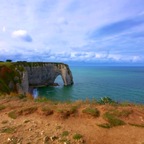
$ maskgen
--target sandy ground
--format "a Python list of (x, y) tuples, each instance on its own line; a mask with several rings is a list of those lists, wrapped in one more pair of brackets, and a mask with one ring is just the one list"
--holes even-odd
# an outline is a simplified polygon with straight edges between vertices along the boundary
[[(129, 105), (125, 106), (120, 106), (102, 105), (94, 104), (87, 102), (63, 103), (41, 102), (34, 102), (33, 100), (29, 100), (23, 99), (21, 100), (17, 98), (7, 98), (3, 99), (0, 99), (0, 143), (3, 144), (84, 144), (144, 144), (144, 106)], [(104, 113), (108, 111), (112, 111), (113, 110), (127, 110), (132, 112), (127, 115), (120, 116), (123, 121), (127, 124), (121, 126), (117, 126), (110, 128), (103, 128), (98, 126), (98, 124), (108, 123), (103, 117)], [(95, 117), (82, 111), (87, 107), (94, 107), (98, 109), (100, 113), (100, 117)], [(128, 123), (139, 125), (137, 126), (133, 126)], [(70, 109), (74, 109), (71, 113)]]

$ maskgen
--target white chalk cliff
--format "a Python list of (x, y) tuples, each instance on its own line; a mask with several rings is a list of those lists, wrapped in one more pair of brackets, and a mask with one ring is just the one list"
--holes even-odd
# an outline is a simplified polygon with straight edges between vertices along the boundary
[(29, 86), (36, 87), (46, 86), (49, 85), (54, 84), (54, 82), (57, 77), (57, 76), (61, 75), (63, 82), (65, 86), (72, 85), (73, 83), (73, 79), (72, 74), (69, 68), (69, 66), (63, 63), (49, 63), (43, 62), (45, 63), (27, 63), (23, 65), (24, 69), (23, 73), (22, 71), (22, 75), (21, 84), (19, 85), (17, 85), (18, 91), (18, 93), (28, 93), (29, 89)]

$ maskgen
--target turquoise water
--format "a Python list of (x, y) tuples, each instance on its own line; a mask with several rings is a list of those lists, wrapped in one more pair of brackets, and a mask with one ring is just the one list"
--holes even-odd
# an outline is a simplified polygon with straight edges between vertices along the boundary
[(60, 76), (54, 81), (59, 83), (60, 85), (61, 86), (53, 87), (38, 88), (39, 95), (40, 96), (44, 96), (52, 100), (66, 101), (70, 101), (90, 99), (99, 99), (102, 97), (108, 96), (116, 101), (121, 102), (125, 101), (137, 103), (144, 103), (144, 67), (110, 67), (84, 66), (80, 66), (78, 67), (70, 67), (70, 68), (72, 72), (74, 81), (74, 85), (70, 86), (67, 87), (63, 86), (62, 78)]

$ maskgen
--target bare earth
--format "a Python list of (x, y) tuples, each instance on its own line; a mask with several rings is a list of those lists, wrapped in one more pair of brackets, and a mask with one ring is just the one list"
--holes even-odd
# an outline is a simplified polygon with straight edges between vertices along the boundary
[[(65, 103), (43, 102), (35, 102), (32, 100), (13, 98), (4, 98), (0, 100), (0, 144), (83, 144), (81, 143), (88, 144), (144, 144), (144, 106), (129, 105), (123, 106), (119, 106), (103, 105), (95, 104), (88, 102), (83, 102), (79, 101), (74, 103)], [(124, 121), (127, 124), (120, 126), (115, 126), (111, 128), (103, 128), (97, 125), (100, 124), (107, 123), (103, 116), (105, 112), (116, 110), (121, 111), (123, 110), (131, 112), (126, 115), (121, 115), (120, 119)], [(100, 116), (96, 117), (86, 113), (83, 113), (83, 109), (88, 107), (94, 107), (98, 109), (100, 113)]]

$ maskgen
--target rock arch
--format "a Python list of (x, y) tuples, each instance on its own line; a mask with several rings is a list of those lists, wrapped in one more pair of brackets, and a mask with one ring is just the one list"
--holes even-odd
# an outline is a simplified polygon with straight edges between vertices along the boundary
[(65, 86), (73, 84), (73, 79), (72, 74), (68, 66), (69, 65), (64, 64), (52, 63), (54, 64), (49, 63), (45, 63), (41, 66), (26, 67), (26, 71), (28, 72), (28, 78), (29, 84), (34, 86), (47, 85), (53, 84), (55, 80), (58, 75), (62, 75), (61, 76), (63, 80), (63, 82)]
[[(15, 92), (24, 94), (25, 93), (29, 93), (30, 86), (33, 88), (38, 87), (45, 86), (53, 84), (55, 80), (58, 75), (61, 75), (63, 82), (65, 86), (72, 85), (73, 83), (73, 79), (72, 74), (69, 68), (69, 66), (63, 63), (59, 63), (43, 62), (32, 62), (20, 61), (16, 62), (10, 63), (10, 65), (5, 65), (5, 63), (2, 63), (0, 69), (1, 74), (4, 68), (5, 69), (6, 69), (4, 73), (5, 74), (3, 79), (3, 75), (0, 75), (0, 81), (2, 81), (4, 83), (0, 86), (3, 86), (4, 92), (10, 93), (11, 92)], [(11, 72), (11, 76), (9, 79), (9, 75)]]

